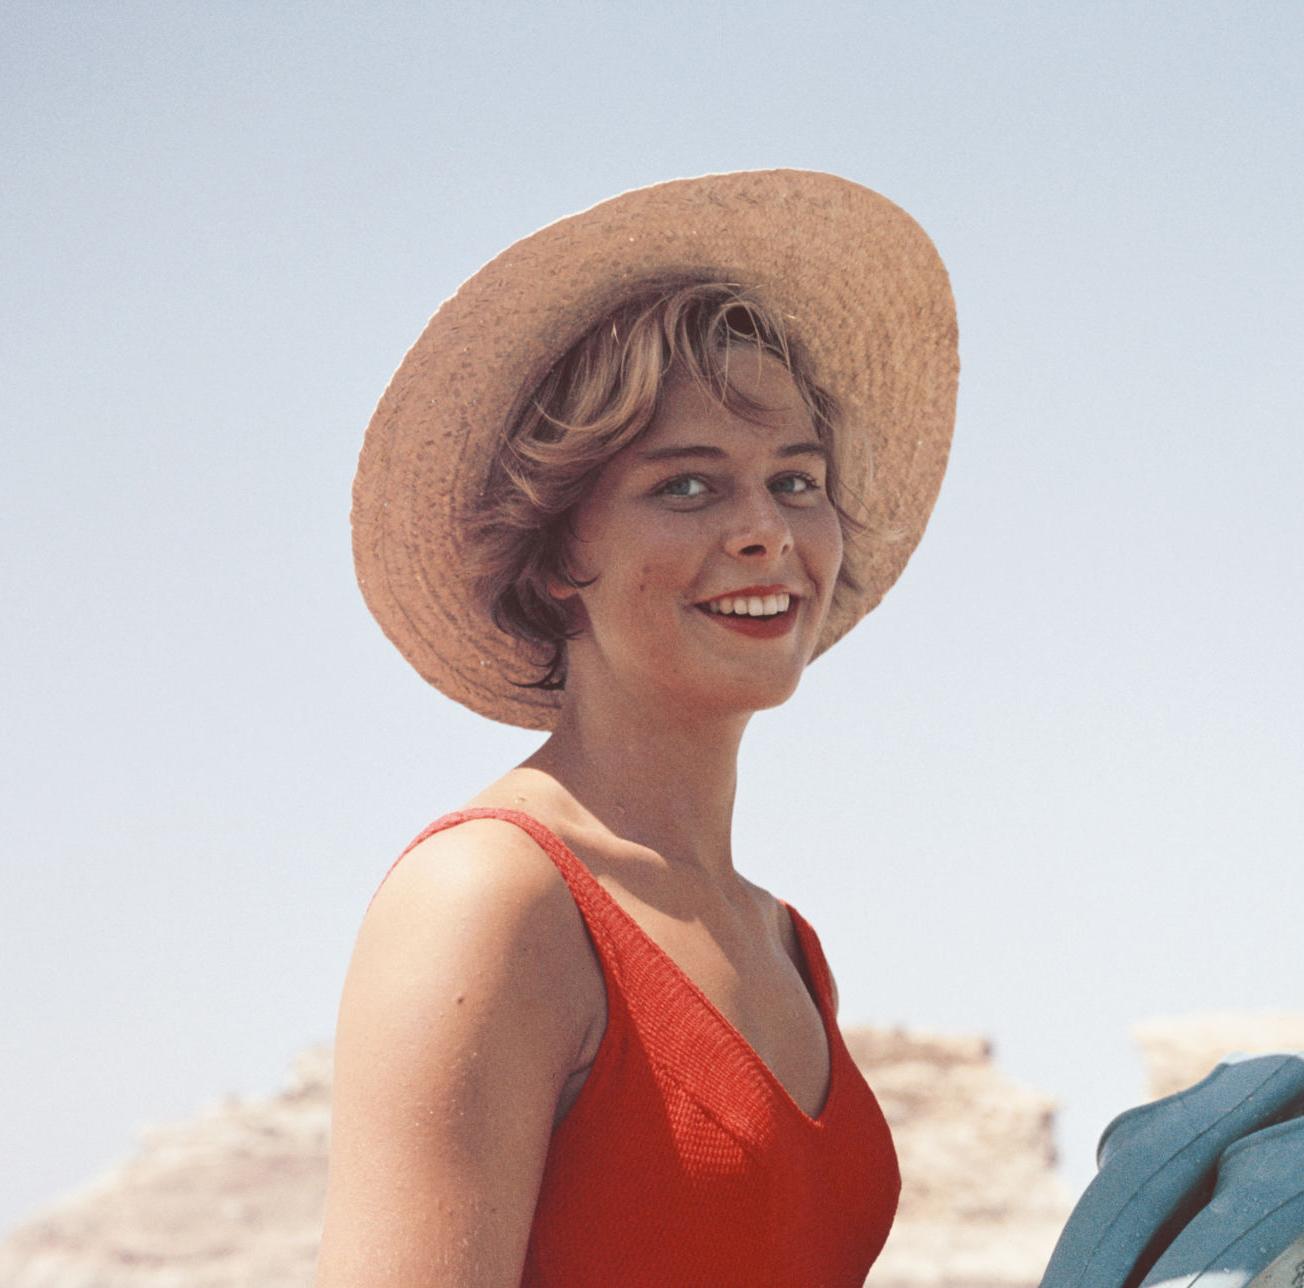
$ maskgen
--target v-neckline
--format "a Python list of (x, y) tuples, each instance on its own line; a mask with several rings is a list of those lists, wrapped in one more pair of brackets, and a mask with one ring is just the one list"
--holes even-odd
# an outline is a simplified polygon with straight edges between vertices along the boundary
[(629, 924), (641, 941), (678, 981), (694, 995), (722, 1030), (741, 1047), (784, 1102), (810, 1127), (823, 1127), (837, 1088), (837, 1068), (836, 1051), (826, 999), (825, 981), (814, 970), (804, 918), (783, 899), (776, 899), (787, 915), (793, 928), (801, 961), (800, 977), (817, 1009), (828, 1056), (828, 1079), (822, 1105), (815, 1115), (807, 1114), (751, 1043), (700, 987), (613, 896), (561, 837), (532, 815), (505, 807), (480, 807), (457, 812), (462, 815), (475, 815), (483, 812), (496, 816), (508, 815), (527, 820), (548, 836), (583, 874), (617, 915)]

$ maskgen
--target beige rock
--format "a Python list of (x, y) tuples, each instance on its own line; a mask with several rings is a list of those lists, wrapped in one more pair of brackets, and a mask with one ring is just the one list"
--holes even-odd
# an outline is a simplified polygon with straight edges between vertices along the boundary
[(1264, 1011), (1254, 1012), (1226, 1012), (1151, 1019), (1132, 1026), (1131, 1033), (1142, 1049), (1151, 1097), (1158, 1098), (1189, 1086), (1203, 1078), (1226, 1055), (1235, 1051), (1250, 1054), (1304, 1051), (1304, 1012)]
[(869, 1279), (874, 1288), (999, 1288), (1036, 1285), (1071, 1207), (1071, 1197), (1054, 1170), (1056, 1159), (1053, 1143), (1054, 1100), (1012, 1083), (993, 1067), (990, 1044), (985, 1039), (859, 1029), (846, 1032), (847, 1045), (864, 1072), (892, 1126), (904, 1176), (901, 1203), (890, 1238)]
[[(284, 1092), (260, 1101), (228, 1098), (190, 1122), (148, 1130), (136, 1156), (90, 1185), (53, 1204), (0, 1244), (0, 1284), (14, 1288), (311, 1288), (324, 1201), (329, 1127), (330, 1051), (320, 1046), (300, 1055)], [(1029, 1288), (1036, 1283), (1068, 1210), (1068, 1199), (1053, 1172), (1053, 1101), (1008, 1082), (993, 1066), (987, 1041), (857, 1028), (846, 1033), (848, 1045), (870, 1081), (894, 1130), (905, 1180), (898, 1221), (871, 1278), (874, 1288)]]
[(0, 1283), (7, 1288), (289, 1288), (312, 1283), (324, 1199), (329, 1125), (330, 1051), (319, 1046), (299, 1055), (285, 1091), (265, 1100), (243, 1101), (229, 1096), (190, 1122), (146, 1130), (137, 1155), (102, 1177), (51, 1205), (0, 1244)]

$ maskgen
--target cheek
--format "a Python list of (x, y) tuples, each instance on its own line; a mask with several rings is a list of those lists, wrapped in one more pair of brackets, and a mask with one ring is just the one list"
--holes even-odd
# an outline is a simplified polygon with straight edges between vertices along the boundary
[(835, 576), (843, 560), (843, 534), (841, 524), (835, 511), (829, 507), (812, 513), (810, 526), (807, 533), (807, 546), (812, 558), (824, 569), (832, 568)]
[(619, 622), (618, 631), (636, 652), (659, 651), (677, 636), (682, 627), (679, 606), (689, 595), (695, 583), (684, 567), (668, 560), (665, 551), (647, 551), (641, 559), (631, 563), (623, 577), (620, 593), (608, 601)]
[(639, 563), (632, 571), (630, 582), (630, 599), (639, 609), (654, 604), (664, 604), (666, 593), (681, 589), (682, 578), (673, 562), (657, 556), (650, 556)]
[[(658, 512), (654, 509), (599, 515), (604, 521), (583, 532), (590, 542), (581, 546), (587, 557), (590, 573), (601, 570), (600, 584), (593, 589), (601, 603), (601, 612), (623, 622), (633, 622), (642, 634), (655, 633), (663, 626), (669, 630), (676, 620), (672, 607), (686, 602), (704, 583), (704, 566), (710, 565), (719, 538), (715, 530), (690, 514)], [(836, 541), (839, 535), (835, 515), (831, 538)], [(824, 530), (821, 545), (828, 546), (829, 532)]]
[(626, 584), (632, 598), (664, 603), (666, 595), (683, 596), (699, 583), (702, 557), (702, 534), (691, 532), (687, 524), (658, 523), (654, 520), (642, 524), (636, 542), (631, 540), (626, 548), (629, 556)]
[(656, 623), (667, 621), (667, 604), (669, 600), (683, 596), (688, 585), (682, 565), (670, 558), (666, 550), (644, 550), (637, 556), (625, 551), (625, 558), (606, 561), (595, 592), (600, 588), (601, 613), (621, 622), (621, 631), (631, 629), (641, 635), (656, 632)]
[(831, 557), (836, 571), (841, 568), (845, 552), (842, 525), (835, 512), (830, 518), (830, 543), (832, 553)]

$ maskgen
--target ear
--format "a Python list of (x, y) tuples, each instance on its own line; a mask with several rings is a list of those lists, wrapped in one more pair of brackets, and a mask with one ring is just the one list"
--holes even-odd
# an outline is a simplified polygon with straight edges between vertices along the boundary
[(550, 597), (559, 601), (571, 598), (578, 594), (577, 589), (554, 577), (549, 577), (546, 582), (546, 588)]
[(556, 565), (544, 576), (544, 588), (551, 599), (561, 608), (568, 623), (568, 629), (587, 629), (588, 618), (581, 590), (565, 581), (565, 576), (584, 578), (583, 569), (577, 572), (569, 558), (571, 551), (569, 546)]
[(544, 583), (550, 597), (561, 609), (568, 629), (584, 628), (588, 625), (587, 611), (582, 597), (578, 589), (551, 575)]
[(586, 629), (588, 625), (587, 611), (582, 597), (577, 589), (551, 577), (545, 583), (549, 595), (561, 610), (568, 630)]

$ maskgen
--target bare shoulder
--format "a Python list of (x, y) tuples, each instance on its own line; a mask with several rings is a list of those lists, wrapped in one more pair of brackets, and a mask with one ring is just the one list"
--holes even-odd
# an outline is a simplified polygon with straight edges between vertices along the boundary
[(412, 1288), (432, 1281), (487, 1285), (518, 1283), (560, 1092), (574, 1068), (588, 1025), (583, 991), (571, 987), (584, 941), (579, 913), (558, 870), (530, 837), (503, 820), (476, 819), (440, 831), (413, 847), (389, 873), (365, 913), (347, 973), (337, 1020), (327, 1201), (316, 1288)]
[(546, 852), (521, 828), (503, 819), (469, 819), (425, 838), (404, 855), (383, 882), (365, 916), (357, 946), (401, 938), (419, 953), (423, 941), (436, 933), (445, 944), (450, 938), (474, 941), (486, 950), (481, 969), (490, 970), (507, 965), (495, 959), (508, 952), (560, 986), (554, 1008), (557, 1020), (571, 1028), (587, 1025), (592, 1013), (579, 977), (592, 974), (582, 916), (561, 873)]
[(412, 847), (394, 867), (377, 895), (376, 903), (387, 897), (391, 904), (420, 897), (434, 887), (442, 887), (451, 882), (498, 887), (498, 893), (547, 902), (549, 892), (566, 893), (565, 883), (554, 863), (528, 833), (509, 821), (493, 818), (472, 818), (439, 830)]

